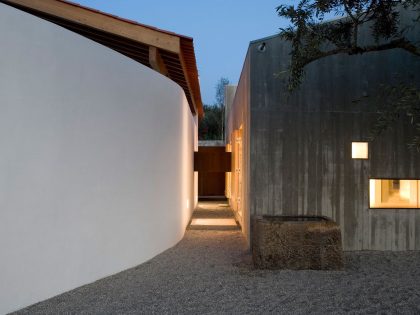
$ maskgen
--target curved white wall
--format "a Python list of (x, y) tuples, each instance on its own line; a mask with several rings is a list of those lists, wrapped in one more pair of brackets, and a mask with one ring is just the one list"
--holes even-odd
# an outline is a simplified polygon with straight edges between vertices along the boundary
[(78, 35), (0, 3), (0, 249), (0, 313), (12, 311), (141, 263), (177, 243), (182, 237), (194, 206), (193, 171), (193, 153), (196, 125), (183, 92), (176, 84), (146, 67)]

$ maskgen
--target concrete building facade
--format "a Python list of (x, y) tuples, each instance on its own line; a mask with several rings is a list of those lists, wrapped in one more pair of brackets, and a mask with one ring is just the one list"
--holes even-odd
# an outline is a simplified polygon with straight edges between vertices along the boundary
[[(287, 69), (290, 59), (290, 44), (277, 35), (251, 42), (233, 102), (229, 107), (226, 130), (227, 149), (232, 152), (232, 168), (230, 184), (230, 203), (236, 212), (245, 234), (249, 241), (250, 229), (249, 218), (254, 215), (322, 215), (330, 217), (341, 225), (344, 250), (420, 250), (420, 206), (419, 202), (420, 156), (418, 152), (410, 151), (406, 145), (413, 133), (413, 126), (403, 119), (368, 145), (368, 159), (352, 159), (352, 142), (366, 142), (381, 104), (375, 104), (374, 97), (381, 85), (389, 86), (401, 82), (420, 86), (420, 58), (398, 49), (359, 55), (336, 55), (313, 62), (306, 69), (307, 74), (301, 87), (290, 95), (286, 88), (286, 82), (279, 73)], [(374, 192), (382, 187), (383, 197), (386, 189), (398, 191), (401, 198), (403, 190), (415, 200), (410, 200), (402, 207), (396, 208), (389, 204), (375, 207), (373, 203)], [(419, 40), (419, 24), (407, 34), (411, 40)], [(401, 11), (403, 22), (411, 23), (413, 16), (409, 12)], [(361, 35), (365, 43), (372, 41), (366, 28)], [(374, 179), (385, 179), (381, 182), (375, 186)]]

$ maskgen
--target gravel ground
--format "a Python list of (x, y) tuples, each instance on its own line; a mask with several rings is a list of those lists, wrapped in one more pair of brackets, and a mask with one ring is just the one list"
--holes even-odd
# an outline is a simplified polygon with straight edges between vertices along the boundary
[(240, 231), (204, 231), (188, 230), (184, 238), (179, 244), (145, 263), (136, 267), (29, 307), (16, 314), (213, 314), (257, 314), (274, 313), (297, 314), (420, 314), (420, 252), (387, 253), (369, 252), (351, 252), (345, 254), (346, 264), (346, 271), (270, 271), (256, 270), (252, 267), (250, 255), (246, 252), (246, 243)]

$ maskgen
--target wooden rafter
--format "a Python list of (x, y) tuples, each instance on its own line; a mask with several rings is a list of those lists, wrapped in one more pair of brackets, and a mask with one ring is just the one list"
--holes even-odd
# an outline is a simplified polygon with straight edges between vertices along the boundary
[[(188, 73), (188, 71), (184, 58), (182, 51), (181, 49), (179, 57), (182, 68), (184, 73)], [(190, 104), (190, 108), (194, 115), (198, 113), (197, 109), (197, 105), (195, 99), (193, 98), (191, 98), (192, 104)], [(187, 75), (186, 74), (185, 79), (189, 90), (192, 91), (192, 87), (189, 76)]]
[(165, 33), (137, 24), (124, 22), (109, 15), (105, 15), (95, 11), (87, 10), (85, 8), (69, 4), (69, 3), (53, 0), (5, 0), (1, 2), (43, 12), (61, 18), (73, 21), (83, 25), (107, 32), (111, 33), (162, 49), (175, 53), (180, 53), (180, 40), (177, 36)]
[(166, 76), (168, 75), (168, 71), (166, 67), (165, 63), (162, 58), (159, 51), (157, 47), (150, 46), (149, 49), (149, 62), (152, 68), (163, 75)]
[(178, 84), (184, 91), (192, 113), (203, 118), (203, 109), (194, 50), (192, 38), (187, 37), (134, 22), (63, 0), (0, 0), (0, 3), (4, 3), (61, 26), (108, 47), (168, 77)]

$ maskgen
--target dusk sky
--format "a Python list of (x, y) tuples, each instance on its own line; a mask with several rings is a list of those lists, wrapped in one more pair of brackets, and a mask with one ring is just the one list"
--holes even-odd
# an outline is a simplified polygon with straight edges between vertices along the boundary
[(227, 77), (233, 85), (237, 83), (243, 64), (249, 42), (253, 40), (273, 35), (279, 32), (279, 28), (288, 25), (287, 21), (278, 17), (275, 10), (278, 5), (296, 1), (268, 0), (261, 1), (255, 0), (215, 0), (209, 1), (177, 0), (144, 1), (134, 0), (72, 0), (80, 4), (156, 27), (189, 36), (194, 38), (203, 102), (207, 104), (213, 104), (215, 97), (215, 86), (220, 77)]

